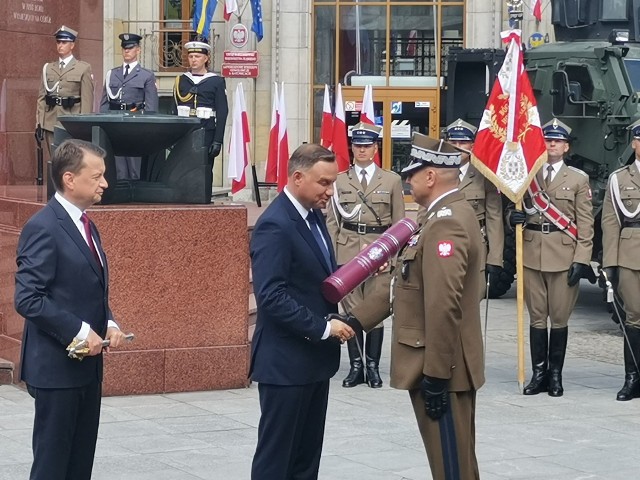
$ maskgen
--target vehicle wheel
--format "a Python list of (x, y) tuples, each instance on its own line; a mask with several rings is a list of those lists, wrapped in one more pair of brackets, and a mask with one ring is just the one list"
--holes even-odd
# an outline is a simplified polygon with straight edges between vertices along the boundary
[(490, 278), (489, 293), (489, 298), (494, 299), (498, 298), (505, 294), (510, 289), (515, 277), (516, 269), (515, 235), (515, 233), (507, 227), (505, 229), (505, 237), (503, 255), (503, 268), (497, 279)]

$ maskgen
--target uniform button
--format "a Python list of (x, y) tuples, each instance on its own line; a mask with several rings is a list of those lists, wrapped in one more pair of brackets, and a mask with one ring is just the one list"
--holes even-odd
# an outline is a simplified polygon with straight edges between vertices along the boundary
[(416, 345), (420, 345), (421, 342), (418, 340), (416, 341)]

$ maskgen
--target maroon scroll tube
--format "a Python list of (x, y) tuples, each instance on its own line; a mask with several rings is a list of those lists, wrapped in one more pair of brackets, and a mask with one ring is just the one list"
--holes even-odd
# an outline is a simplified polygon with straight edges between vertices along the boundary
[(361, 251), (352, 259), (323, 281), (321, 288), (322, 294), (328, 301), (336, 304), (354, 289), (374, 274), (388, 261), (393, 258), (415, 232), (418, 228), (418, 223), (408, 218), (404, 218), (393, 225), (377, 239)]

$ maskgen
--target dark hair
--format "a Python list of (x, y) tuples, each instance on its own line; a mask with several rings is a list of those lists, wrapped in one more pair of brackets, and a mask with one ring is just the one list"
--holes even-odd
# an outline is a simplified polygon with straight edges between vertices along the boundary
[(107, 154), (102, 148), (89, 142), (76, 139), (68, 139), (59, 145), (53, 154), (51, 162), (51, 173), (52, 181), (57, 191), (64, 191), (62, 178), (65, 172), (70, 172), (76, 174), (84, 167), (84, 157), (85, 153), (91, 153), (102, 158)]
[(288, 165), (288, 176), (290, 176), (297, 170), (307, 170), (320, 161), (331, 162), (335, 162), (335, 154), (319, 144), (303, 144), (294, 151), (289, 160)]

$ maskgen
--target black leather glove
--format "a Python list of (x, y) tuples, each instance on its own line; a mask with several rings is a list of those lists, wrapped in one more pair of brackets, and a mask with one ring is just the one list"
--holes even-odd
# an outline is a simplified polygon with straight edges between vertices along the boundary
[(525, 212), (521, 210), (515, 210), (515, 209), (510, 212), (508, 220), (510, 227), (514, 227), (519, 224), (524, 225), (526, 222), (527, 216)]
[(218, 142), (214, 142), (209, 148), (209, 154), (210, 158), (214, 158), (218, 156), (221, 152), (222, 144)]
[(363, 328), (357, 318), (350, 314), (344, 314), (332, 313), (326, 316), (326, 320), (328, 321), (332, 319), (337, 319), (341, 321), (346, 324), (353, 329), (356, 334), (363, 331)]
[(448, 380), (428, 376), (424, 376), (421, 382), (421, 392), (425, 403), (426, 413), (432, 420), (439, 420), (448, 409), (449, 398), (448, 389)]
[(38, 143), (41, 143), (44, 138), (44, 131), (41, 126), (40, 124), (37, 124), (34, 135), (35, 135), (35, 138)]
[(485, 269), (485, 273), (487, 277), (489, 277), (494, 280), (496, 280), (499, 278), (501, 271), (502, 273), (502, 268), (498, 266), (489, 264), (487, 264)]
[(616, 267), (607, 267), (602, 269), (602, 270), (606, 275), (606, 279), (608, 279), (611, 283), (614, 289), (617, 289), (618, 283), (618, 268)]
[(589, 280), (591, 284), (595, 283), (596, 279), (595, 275), (592, 268), (588, 265), (576, 262), (571, 264), (568, 273), (567, 282), (569, 286), (574, 286), (578, 283), (581, 278), (585, 278)]

